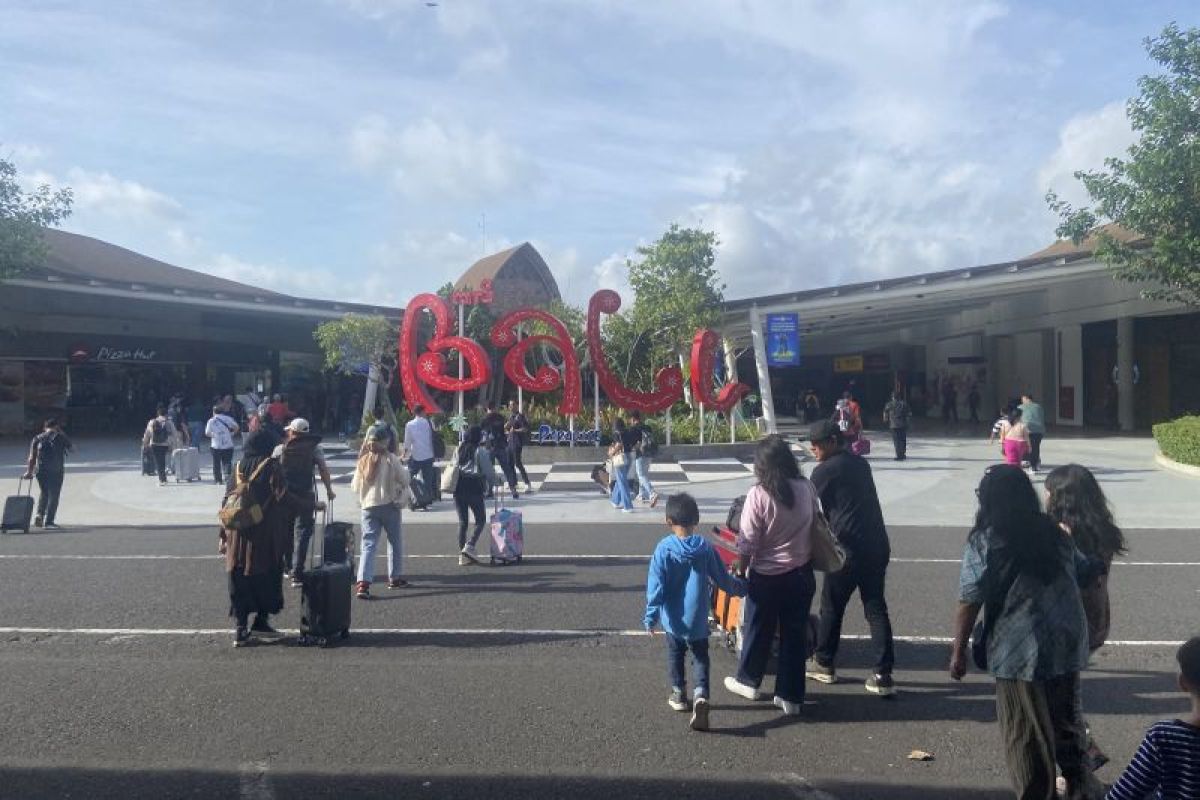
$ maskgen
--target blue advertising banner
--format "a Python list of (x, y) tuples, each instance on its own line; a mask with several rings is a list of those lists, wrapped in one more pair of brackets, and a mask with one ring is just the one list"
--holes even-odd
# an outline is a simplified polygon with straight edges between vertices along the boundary
[(800, 366), (799, 326), (797, 314), (769, 314), (766, 318), (766, 338), (768, 366), (786, 367), (787, 366)]

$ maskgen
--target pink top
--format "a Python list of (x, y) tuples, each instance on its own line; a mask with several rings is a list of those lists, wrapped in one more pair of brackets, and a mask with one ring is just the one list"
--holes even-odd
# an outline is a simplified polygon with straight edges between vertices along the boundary
[(737, 540), (738, 555), (749, 558), (750, 567), (760, 573), (768, 575), (781, 574), (808, 564), (811, 559), (811, 528), (817, 500), (815, 489), (808, 479), (799, 479), (791, 482), (795, 497), (794, 508), (787, 508), (778, 503), (759, 485), (754, 486), (747, 494), (742, 513)]

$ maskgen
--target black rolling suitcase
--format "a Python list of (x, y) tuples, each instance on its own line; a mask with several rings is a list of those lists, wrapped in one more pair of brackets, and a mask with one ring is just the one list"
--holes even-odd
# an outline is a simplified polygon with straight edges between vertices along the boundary
[(4, 504), (2, 520), (0, 520), (0, 532), (4, 532), (20, 530), (25, 533), (29, 533), (34, 509), (34, 499), (31, 494), (32, 486), (32, 478), (28, 482), (26, 493), (22, 494), (22, 486), (23, 478), (18, 479), (17, 495), (7, 497)]
[(410, 489), (412, 496), (409, 506), (411, 511), (423, 510), (428, 509), (433, 502), (434, 498), (432, 491), (419, 476), (413, 475), (410, 480)]
[[(327, 506), (320, 536), (313, 537), (322, 543), (321, 563), (304, 571), (302, 575), (301, 600), (300, 644), (326, 647), (350, 635), (352, 587), (354, 576), (351, 560), (348, 556), (348, 544), (342, 523), (329, 523), (330, 510)], [(325, 548), (331, 544), (330, 540), (341, 541), (342, 562), (328, 560)], [(310, 562), (316, 563), (315, 551)]]

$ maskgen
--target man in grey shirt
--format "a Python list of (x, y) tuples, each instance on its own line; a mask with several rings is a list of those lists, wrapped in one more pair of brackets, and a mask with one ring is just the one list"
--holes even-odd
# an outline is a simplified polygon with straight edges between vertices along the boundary
[(1043, 407), (1034, 400), (1031, 394), (1027, 392), (1022, 395), (1022, 402), (1020, 406), (1022, 414), (1021, 419), (1028, 431), (1030, 442), (1030, 465), (1034, 472), (1040, 471), (1041, 462), (1040, 453), (1041, 444), (1046, 431), (1045, 417)]

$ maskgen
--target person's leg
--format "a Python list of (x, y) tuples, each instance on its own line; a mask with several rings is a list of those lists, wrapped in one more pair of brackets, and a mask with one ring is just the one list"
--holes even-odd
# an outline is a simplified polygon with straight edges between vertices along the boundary
[(649, 477), (651, 459), (647, 457), (640, 457), (635, 460), (635, 470), (639, 485), (638, 493), (641, 498), (649, 502), (653, 494), (653, 487)]
[(454, 494), (455, 507), (459, 521), (458, 538), (458, 547), (460, 552), (467, 542), (466, 533), (469, 521), (469, 503), (466, 497), (460, 494)]
[(380, 507), (363, 509), (361, 514), (362, 530), (360, 557), (357, 578), (359, 582), (372, 583), (375, 572), (375, 560), (382, 521), (380, 511)]
[(402, 513), (399, 506), (393, 504), (384, 507), (384, 511), (382, 515), (383, 526), (388, 540), (388, 574), (390, 583), (402, 580), (404, 571), (404, 557), (402, 533)]
[(846, 606), (858, 585), (856, 566), (852, 563), (840, 572), (832, 574), (825, 574), (819, 613), (818, 641), (814, 651), (814, 658), (818, 665), (829, 668), (834, 668), (840, 641), (840, 635)]
[(805, 695), (805, 664), (807, 653), (808, 618), (815, 593), (815, 578), (811, 569), (805, 568), (788, 573), (784, 578), (779, 614), (779, 627), (780, 643), (775, 695), (781, 699), (797, 703), (803, 702)]
[(222, 466), (221, 451), (215, 448), (210, 448), (210, 455), (212, 466), (213, 478), (215, 483), (221, 483), (222, 477)]
[(475, 547), (483, 531), (487, 521), (487, 512), (485, 499), (479, 495), (471, 496), (470, 505), (475, 524), (470, 543), (472, 547)]
[(891, 432), (896, 459), (901, 459), (903, 456), (903, 450), (901, 442), (902, 432), (900, 428), (892, 428)]
[(626, 473), (624, 467), (619, 467), (614, 470), (615, 482), (612, 497), (613, 504), (623, 509), (632, 509), (632, 504), (630, 490)]
[(1041, 461), (1041, 446), (1044, 434), (1038, 433), (1030, 433), (1031, 452), (1030, 457), (1031, 467), (1036, 470), (1040, 469)]
[(1080, 673), (1070, 673), (1046, 681), (1046, 701), (1053, 732), (1053, 745), (1056, 762), (1067, 784), (1069, 797), (1099, 798), (1103, 796), (1103, 788), (1093, 774), (1087, 750), (1087, 738), (1086, 727), (1082, 717), (1079, 697)]
[(64, 472), (53, 472), (46, 475), (46, 494), (48, 495), (44, 521), (45, 526), (54, 525), (59, 503), (64, 477)]
[(519, 445), (514, 446), (510, 445), (509, 450), (509, 455), (515, 473), (519, 474), (526, 487), (527, 491), (531, 489), (531, 484), (525, 467), (523, 463), (523, 447)]
[(689, 641), (688, 646), (692, 653), (694, 685), (694, 696), (708, 698), (710, 694), (710, 665), (709, 640), (705, 638)]
[(1043, 684), (1036, 682), (996, 679), (996, 698), (997, 712), (1009, 775), (1018, 800), (1045, 800), (1054, 797), (1054, 763), (1050, 732), (1051, 727), (1045, 701)]
[(907, 458), (907, 428), (903, 427), (899, 429), (900, 443), (900, 451), (899, 456), (902, 461)]
[(775, 576), (767, 576), (751, 571), (750, 576), (749, 591), (744, 601), (745, 621), (743, 647), (737, 673), (737, 681), (749, 686), (759, 687), (763, 678), (778, 625), (780, 600), (777, 587), (779, 579)]
[(36, 518), (38, 524), (44, 524), (44, 520), (50, 496), (48, 489), (49, 480), (46, 473), (39, 472), (35, 475), (39, 488), (39, 495), (37, 503)]
[(226, 479), (233, 475), (233, 463), (234, 449), (230, 448), (223, 451), (222, 450), (223, 474)]
[(667, 646), (668, 677), (671, 688), (682, 692), (686, 692), (685, 657), (688, 642), (665, 632), (664, 636)]
[(890, 675), (893, 669), (894, 659), (894, 645), (892, 628), (885, 596), (885, 582), (887, 563), (862, 565), (858, 569), (858, 586), (865, 617), (870, 630), (872, 645), (876, 658), (875, 670), (877, 675)]
[(160, 483), (166, 483), (167, 479), (167, 475), (166, 471), (167, 461), (168, 447), (164, 446), (154, 445), (152, 449), (157, 475)]
[(296, 518), (294, 527), (295, 533), (295, 547), (292, 565), (293, 574), (294, 578), (299, 578), (305, 571), (309, 545), (315, 525), (315, 517), (313, 511), (302, 511)]

